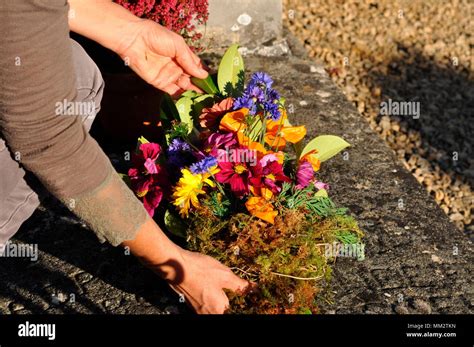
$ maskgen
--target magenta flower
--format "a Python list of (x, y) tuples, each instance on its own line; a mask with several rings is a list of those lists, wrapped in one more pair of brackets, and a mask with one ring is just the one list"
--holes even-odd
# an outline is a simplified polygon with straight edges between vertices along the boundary
[(142, 143), (138, 149), (138, 153), (135, 153), (132, 157), (133, 166), (141, 171), (142, 167), (145, 174), (157, 174), (161, 168), (156, 164), (156, 162), (161, 152), (161, 148), (158, 144), (154, 143)]
[(249, 193), (249, 189), (248, 185), (249, 173), (249, 168), (245, 162), (235, 162), (223, 161), (218, 163), (220, 170), (215, 176), (216, 180), (221, 183), (229, 183), (232, 191), (237, 197), (241, 197)]
[(265, 188), (269, 189), (272, 193), (276, 194), (281, 191), (281, 183), (291, 181), (284, 173), (282, 164), (278, 163), (277, 157), (273, 154), (268, 154), (263, 157), (255, 166), (251, 166), (251, 175), (250, 182), (252, 186), (258, 190)]
[(207, 153), (215, 157), (218, 157), (218, 150), (227, 149), (237, 144), (237, 140), (234, 133), (221, 133), (217, 132), (211, 134), (207, 139), (204, 147)]
[(132, 189), (139, 198), (142, 199), (145, 208), (151, 217), (153, 217), (155, 209), (159, 206), (163, 196), (163, 191), (161, 187), (162, 179), (155, 174), (148, 175), (144, 175), (139, 172), (136, 168), (131, 168), (128, 172), (132, 187)]
[(307, 161), (302, 161), (299, 166), (297, 170), (296, 177), (296, 181), (297, 185), (294, 187), (298, 189), (303, 189), (307, 187), (310, 183), (314, 176), (314, 170), (311, 164)]

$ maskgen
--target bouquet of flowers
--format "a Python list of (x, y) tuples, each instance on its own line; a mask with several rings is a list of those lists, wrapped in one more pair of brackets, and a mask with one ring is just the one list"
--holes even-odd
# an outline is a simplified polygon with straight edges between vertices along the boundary
[(211, 76), (204, 80), (192, 80), (205, 92), (200, 94), (193, 91), (186, 92), (174, 103), (168, 96), (163, 103), (160, 116), (160, 124), (166, 135), (160, 143), (151, 143), (140, 137), (127, 178), (130, 185), (149, 213), (171, 233), (184, 239), (188, 249), (215, 257), (243, 277), (257, 284), (257, 290), (242, 296), (231, 295), (231, 312), (244, 313), (318, 313), (318, 294), (331, 277), (330, 263), (337, 255), (337, 251), (328, 253), (327, 245), (340, 244), (357, 244), (362, 236), (356, 222), (345, 209), (336, 207), (328, 195), (328, 185), (318, 180), (317, 173), (322, 163), (350, 145), (341, 138), (330, 135), (318, 136), (304, 145), (306, 130), (304, 125), (293, 125), (290, 121), (284, 99), (274, 87), (273, 79), (264, 72), (256, 72), (245, 82), (244, 63), (236, 45), (232, 45), (223, 56), (216, 76)]

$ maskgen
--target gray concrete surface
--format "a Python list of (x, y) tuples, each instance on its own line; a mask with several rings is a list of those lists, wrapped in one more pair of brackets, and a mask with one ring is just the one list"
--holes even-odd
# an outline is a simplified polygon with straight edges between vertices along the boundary
[[(473, 288), (472, 283), (473, 253), (472, 244), (464, 234), (456, 229), (414, 178), (402, 167), (393, 154), (331, 81), (321, 66), (307, 59), (302, 49), (289, 36), (289, 42), (294, 55), (281, 57), (246, 57), (247, 72), (266, 71), (274, 77), (276, 88), (287, 97), (287, 104), (293, 108), (295, 123), (306, 124), (310, 135), (323, 134), (336, 134), (342, 136), (353, 145), (346, 153), (322, 165), (320, 179), (331, 184), (331, 193), (338, 204), (347, 206), (357, 218), (365, 232), (366, 256), (364, 261), (337, 259), (331, 290), (334, 294), (331, 302), (321, 306), (324, 313), (473, 313)], [(27, 259), (7, 258), (0, 259), (0, 313), (114, 313), (149, 314), (189, 312), (160, 280), (121, 250), (98, 244), (92, 233), (53, 199), (49, 199), (22, 228), (14, 241), (39, 244), (40, 258), (36, 263)], [(209, 56), (207, 60), (212, 65), (218, 61), (218, 56)]]
[(226, 47), (233, 43), (238, 43), (243, 46), (253, 49), (265, 43), (281, 38), (282, 34), (282, 0), (209, 0), (209, 19), (206, 26), (200, 29), (204, 34), (204, 46), (212, 50), (222, 47)]

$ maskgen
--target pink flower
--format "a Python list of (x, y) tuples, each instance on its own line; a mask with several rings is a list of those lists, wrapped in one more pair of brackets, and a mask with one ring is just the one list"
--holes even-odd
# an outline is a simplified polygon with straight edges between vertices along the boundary
[(218, 126), (222, 116), (232, 109), (233, 103), (233, 98), (226, 98), (219, 103), (214, 105), (210, 108), (204, 108), (201, 113), (199, 117), (200, 121), (200, 125), (204, 128), (214, 128)]
[(311, 164), (312, 163), (310, 163), (306, 161), (302, 161), (299, 166), (297, 170), (296, 177), (297, 184), (295, 188), (299, 189), (303, 189), (307, 187), (313, 178), (314, 176), (314, 170)]
[(161, 148), (158, 144), (154, 143), (144, 143), (139, 146), (139, 152), (134, 154), (132, 157), (132, 160), (134, 167), (140, 170), (144, 167), (144, 174), (157, 174), (160, 169), (156, 162), (161, 152)]
[(228, 149), (237, 144), (237, 140), (234, 133), (221, 133), (217, 132), (211, 134), (207, 139), (204, 147), (207, 153), (217, 158), (219, 150)]
[(315, 180), (313, 183), (315, 187), (319, 190), (323, 189), (325, 190), (329, 190), (329, 188), (330, 188), (328, 184)]

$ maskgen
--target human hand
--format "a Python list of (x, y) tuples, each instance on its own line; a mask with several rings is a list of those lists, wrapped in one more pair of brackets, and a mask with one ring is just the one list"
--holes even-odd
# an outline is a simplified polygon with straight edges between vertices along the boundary
[(152, 21), (146, 20), (142, 20), (133, 23), (127, 27), (126, 37), (122, 39), (119, 47), (117, 48), (117, 52), (131, 68), (144, 80), (158, 89), (168, 93), (173, 96), (177, 96), (187, 90), (194, 90), (201, 92), (199, 88), (193, 85), (190, 79), (192, 76), (203, 79), (207, 77), (208, 73), (205, 69), (200, 59), (192, 51), (181, 36)]
[(254, 289), (248, 282), (236, 276), (230, 269), (211, 257), (185, 250), (173, 243), (150, 217), (140, 229), (134, 240), (125, 241), (122, 245), (127, 248), (146, 266), (168, 282), (172, 289), (183, 295), (186, 301), (197, 313), (206, 314), (223, 314), (230, 302), (222, 289), (227, 289), (239, 293), (243, 293), (248, 289)]
[(237, 293), (243, 293), (252, 287), (247, 281), (237, 276), (227, 267), (211, 257), (198, 253), (181, 250), (183, 270), (182, 278), (178, 280), (168, 279), (171, 288), (184, 296), (188, 304), (199, 314), (223, 314), (229, 306), (229, 301), (223, 289), (227, 289)]

